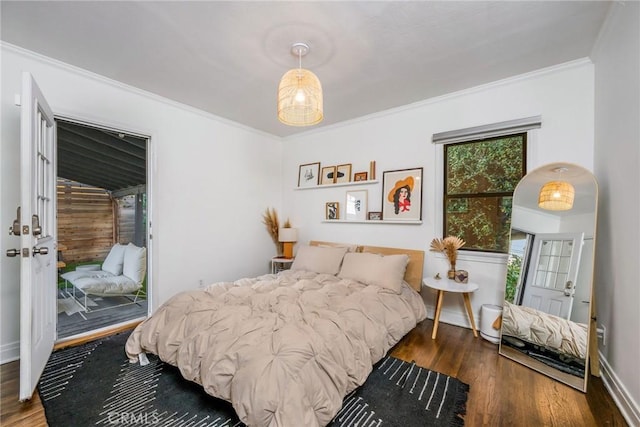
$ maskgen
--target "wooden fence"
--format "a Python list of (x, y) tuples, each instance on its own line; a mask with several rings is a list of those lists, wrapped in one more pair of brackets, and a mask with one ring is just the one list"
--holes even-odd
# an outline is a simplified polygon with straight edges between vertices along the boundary
[(135, 223), (135, 195), (128, 195), (117, 199), (117, 229), (118, 241), (122, 244), (126, 244), (130, 242), (134, 243)]
[(106, 190), (81, 184), (66, 180), (58, 179), (57, 188), (58, 241), (65, 249), (62, 253), (63, 260), (67, 263), (92, 261), (99, 262), (103, 261), (116, 240), (116, 215), (117, 205)]

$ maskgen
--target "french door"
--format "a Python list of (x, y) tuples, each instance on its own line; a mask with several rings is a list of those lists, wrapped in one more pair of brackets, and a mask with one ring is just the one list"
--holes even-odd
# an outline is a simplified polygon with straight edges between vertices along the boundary
[(532, 248), (532, 255), (528, 270), (527, 278), (524, 290), (522, 305), (537, 309), (566, 319), (570, 317), (574, 298), (575, 288), (583, 241), (583, 233), (565, 233), (561, 234), (539, 234), (534, 236)]
[(56, 179), (55, 126), (53, 113), (30, 73), (24, 71), (22, 82), (21, 111), (21, 158), (19, 228), (12, 230), (13, 234), (20, 233), (21, 248), (19, 252), (20, 262), (20, 400), (30, 399), (52, 351), (56, 332), (56, 308), (57, 232), (55, 208), (56, 204)]

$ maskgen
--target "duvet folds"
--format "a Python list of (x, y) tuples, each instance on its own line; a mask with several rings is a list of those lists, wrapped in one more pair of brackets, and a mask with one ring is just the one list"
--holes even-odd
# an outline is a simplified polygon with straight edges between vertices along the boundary
[(250, 426), (325, 426), (341, 408), (344, 396), (364, 382), (376, 362), (427, 314), (421, 296), (404, 283), (400, 294), (387, 289), (325, 274), (288, 270), (281, 273), (214, 284), (203, 290), (183, 292), (173, 297), (136, 328), (128, 339), (125, 350), (131, 361), (137, 361), (139, 354), (149, 352), (157, 355), (165, 362), (178, 367), (185, 378), (200, 384), (207, 393), (231, 402), (241, 420)]

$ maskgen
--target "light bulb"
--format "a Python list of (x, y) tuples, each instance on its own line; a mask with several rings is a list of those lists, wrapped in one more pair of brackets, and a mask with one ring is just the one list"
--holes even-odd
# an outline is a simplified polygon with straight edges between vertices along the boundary
[(304, 104), (306, 97), (304, 92), (302, 89), (298, 89), (295, 96), (295, 101), (299, 104)]

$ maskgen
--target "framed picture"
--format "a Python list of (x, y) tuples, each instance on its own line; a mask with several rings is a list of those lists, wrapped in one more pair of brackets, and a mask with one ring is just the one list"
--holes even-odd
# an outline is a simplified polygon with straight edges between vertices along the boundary
[(314, 162), (316, 163), (303, 164), (299, 166), (298, 187), (310, 187), (317, 186), (319, 182), (320, 168), (320, 162)]
[(383, 171), (382, 212), (382, 220), (421, 220), (422, 196), (422, 186), (423, 168), (408, 169), (388, 171)]
[(372, 212), (368, 212), (367, 220), (382, 220), (382, 212), (374, 211), (370, 211)]
[(352, 165), (350, 164), (337, 165), (336, 178), (335, 182), (338, 183), (342, 183), (351, 182), (351, 173)]
[(335, 220), (339, 219), (339, 202), (328, 202), (327, 201), (326, 206), (325, 216), (327, 220)]
[(366, 172), (358, 172), (354, 174), (354, 181), (356, 182), (363, 181), (367, 181), (368, 179), (368, 172), (364, 171)]
[(320, 182), (321, 185), (331, 184), (335, 183), (336, 170), (336, 166), (327, 166), (322, 168), (322, 170)]
[(345, 220), (360, 220), (362, 221), (367, 219), (367, 190), (360, 190), (356, 191), (347, 191), (346, 196)]

